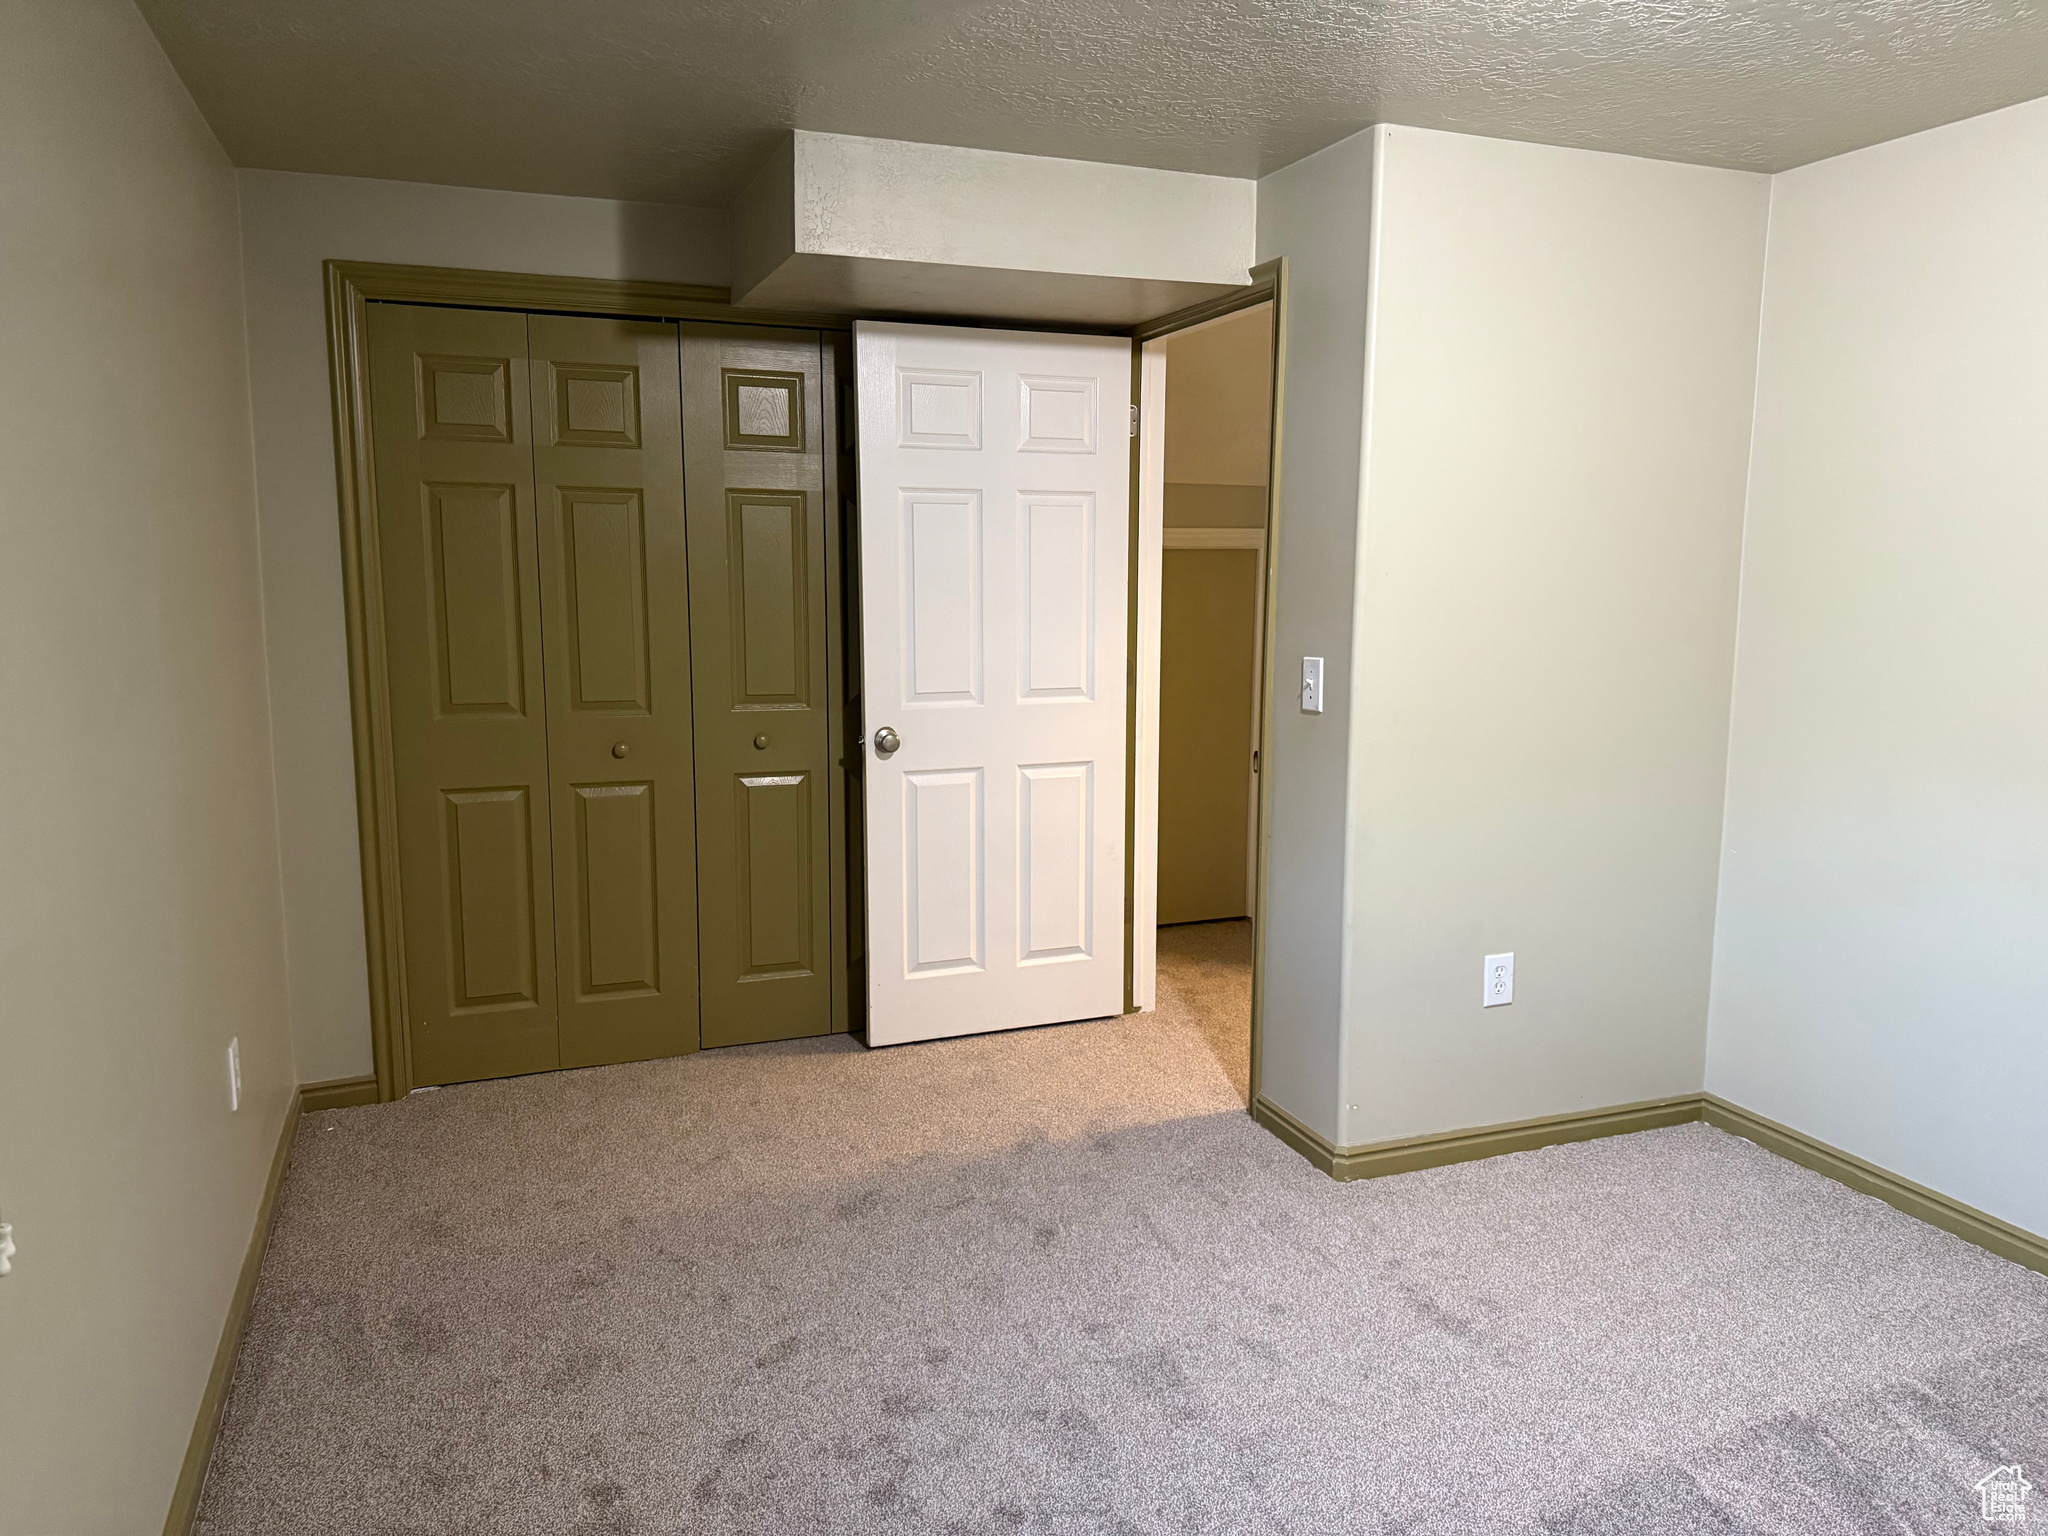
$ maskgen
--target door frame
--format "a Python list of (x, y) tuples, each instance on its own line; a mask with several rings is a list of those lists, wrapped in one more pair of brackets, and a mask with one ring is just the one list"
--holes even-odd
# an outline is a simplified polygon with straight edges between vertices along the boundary
[[(351, 714), (373, 1052), (378, 1102), (402, 1098), (415, 1087), (404, 1003), (405, 968), (397, 842), (397, 800), (374, 496), (373, 447), (368, 406), (369, 350), (367, 305), (388, 302), (850, 332), (849, 316), (734, 309), (726, 287), (328, 260), (323, 264), (335, 445)], [(844, 438), (833, 402), (826, 404), (828, 482), (840, 470), (836, 460)], [(834, 688), (829, 727), (837, 750), (843, 750), (844, 689)], [(829, 624), (843, 626), (837, 585), (828, 587)], [(844, 945), (835, 945), (835, 991), (844, 989)], [(827, 505), (827, 538), (837, 544), (837, 506)], [(844, 773), (834, 778), (833, 805), (844, 807)], [(845, 493), (828, 485), (828, 504)], [(836, 845), (844, 850), (844, 812)]]
[(1255, 266), (1247, 288), (1154, 319), (1133, 329), (1133, 375), (1141, 427), (1131, 451), (1130, 661), (1127, 772), (1126, 1011), (1152, 1006), (1156, 964), (1159, 672), (1164, 533), (1164, 352), (1158, 343), (1180, 331), (1268, 302), (1272, 304), (1272, 379), (1266, 519), (1262, 542), (1259, 646), (1253, 745), (1261, 769), (1255, 777), (1253, 852), (1254, 883), (1248, 1115), (1259, 1101), (1263, 1042), (1267, 893), (1270, 883), (1271, 759), (1267, 747), (1272, 732), (1280, 543), (1288, 287), (1285, 257)]
[[(368, 303), (392, 302), (809, 329), (850, 335), (854, 317), (848, 314), (736, 309), (727, 287), (328, 259), (323, 265), (336, 469), (371, 1033), (378, 1102), (403, 1098), (414, 1086), (404, 1008), (404, 967), (396, 841), (396, 798), (373, 492), (373, 454), (368, 411)], [(1125, 1007), (1134, 1012), (1138, 952), (1140, 795), (1150, 810), (1142, 841), (1151, 861), (1145, 897), (1144, 955), (1149, 968), (1156, 954), (1157, 670), (1162, 510), (1159, 485), (1145, 467), (1147, 445), (1163, 445), (1163, 414), (1149, 410), (1144, 384), (1147, 343), (1263, 302), (1273, 304), (1273, 379), (1256, 747), (1269, 770), (1280, 522), (1287, 298), (1287, 263), (1280, 257), (1251, 268), (1248, 286), (1128, 328), (1042, 323), (1008, 327), (1131, 336), (1134, 397), (1145, 429), (1132, 435), (1126, 732)], [(1254, 1104), (1261, 1084), (1267, 891), (1270, 881), (1268, 770), (1257, 783), (1250, 1084)], [(849, 407), (843, 369), (841, 401), (826, 419), (838, 445), (851, 442), (840, 418)], [(855, 853), (847, 877), (858, 890), (861, 826), (850, 814), (845, 832)], [(843, 718), (833, 726), (835, 741), (863, 728), (859, 718)], [(865, 998), (849, 982), (850, 1009), (857, 1019)], [(848, 921), (863, 921), (864, 907), (849, 904)], [(851, 549), (843, 552), (849, 577), (857, 569)], [(857, 653), (842, 656), (842, 667), (856, 665)]]

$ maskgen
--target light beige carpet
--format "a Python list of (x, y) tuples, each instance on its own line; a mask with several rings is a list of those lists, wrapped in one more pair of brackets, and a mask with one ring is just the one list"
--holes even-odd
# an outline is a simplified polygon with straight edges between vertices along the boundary
[(1242, 1108), (1243, 929), (1165, 934), (1158, 1014), (873, 1052), (842, 1039), (475, 1085), (304, 1121), (202, 1511), (206, 1536), (772, 1536), (851, 1532), (1557, 1532), (1588, 1536), (1982, 1531), (1972, 1484), (1998, 1463), (2048, 1469), (2048, 1282), (1719, 1132), (1695, 1125), (1345, 1186), (1322, 1176), (1251, 1122)]

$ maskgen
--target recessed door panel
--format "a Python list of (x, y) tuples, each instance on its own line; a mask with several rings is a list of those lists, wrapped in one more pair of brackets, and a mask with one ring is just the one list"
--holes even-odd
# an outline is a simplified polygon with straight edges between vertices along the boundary
[[(413, 415), (418, 439), (510, 444), (525, 434), (516, 432), (509, 407), (516, 366), (524, 363), (523, 317), (501, 316), (501, 325), (478, 324), (467, 328), (481, 339), (507, 344), (518, 339), (517, 357), (438, 355), (415, 351), (413, 355), (414, 392)], [(422, 318), (421, 333), (439, 329), (451, 334), (462, 327), (461, 321), (447, 318), (456, 312), (440, 311)], [(397, 426), (398, 401), (387, 398), (386, 425)], [(388, 310), (381, 324), (390, 329)], [(513, 336), (515, 324), (522, 334)]]
[(558, 491), (562, 519), (566, 640), (570, 649), (568, 673), (574, 710), (645, 713), (651, 708), (649, 686), (647, 575), (645, 560), (645, 509), (641, 491), (564, 488)]
[[(1123, 900), (1129, 469), (1125, 431), (1132, 362), (1127, 340), (862, 321), (855, 328), (860, 393), (861, 577), (868, 946), (867, 1042), (878, 1045), (1114, 1014), (1124, 1004)], [(878, 727), (895, 732), (890, 751), (875, 746)]]
[(973, 369), (897, 369), (894, 381), (896, 402), (896, 445), (903, 447), (980, 450), (982, 438), (982, 376)]
[(646, 782), (573, 786), (583, 935), (580, 989), (584, 997), (630, 990), (659, 991), (659, 913), (654, 784)]
[(376, 304), (369, 307), (371, 437), (374, 456), (374, 529), (381, 581), (381, 650), (389, 707), (398, 843), (398, 917), (403, 959), (403, 1040), (413, 1083), (432, 1084), (542, 1070), (558, 1065), (545, 697), (531, 445), (526, 426), (526, 318), (521, 315)]
[(903, 774), (903, 863), (908, 875), (905, 887), (906, 976), (918, 976), (983, 968), (986, 908), (982, 774), (978, 769)]
[(807, 493), (736, 490), (727, 492), (727, 540), (734, 667), (732, 694), (738, 709), (800, 709), (808, 705), (810, 684)]
[(545, 641), (550, 789), (553, 806), (555, 928), (563, 1065), (592, 1065), (684, 1053), (700, 1043), (696, 965), (694, 784), (680, 404), (674, 326), (665, 323), (535, 315), (530, 322), (542, 585), (548, 618)]
[(720, 369), (724, 417), (724, 444), (729, 449), (804, 452), (807, 426), (805, 407), (806, 379), (804, 372), (733, 368)]
[(1092, 696), (1094, 624), (1094, 498), (1084, 495), (1025, 494), (1019, 498), (1019, 524), (1022, 540), (1018, 569), (1024, 586), (1019, 651), (1022, 663), (1021, 692), (1025, 698), (1041, 700), (1086, 700)]
[(1091, 376), (1060, 377), (1024, 374), (1020, 378), (1020, 452), (1095, 453), (1097, 443), (1097, 380)]
[(439, 709), (444, 714), (483, 712), (523, 714), (525, 710), (525, 653), (522, 618), (523, 586), (515, 485), (425, 484), (426, 542), (433, 562), (429, 582), (434, 608), (433, 634), (440, 686)]
[(735, 781), (742, 971), (747, 978), (793, 975), (812, 968), (811, 894), (813, 890), (811, 820), (812, 782), (809, 774), (740, 775)]
[(523, 787), (445, 792), (445, 887), (451, 902), (448, 927), (455, 953), (449, 973), (455, 984), (449, 1007), (456, 1012), (537, 1002), (535, 955), (537, 922), (534, 912), (530, 797)]
[(550, 376), (554, 424), (551, 446), (637, 448), (641, 446), (640, 384), (638, 368), (631, 364), (578, 364), (541, 359)]
[(833, 956), (835, 901), (833, 692), (829, 638), (836, 620), (827, 581), (834, 529), (831, 432), (822, 406), (834, 396), (825, 347), (815, 333), (684, 325), (681, 330), (685, 441), (690, 503), (689, 556), (697, 776), (699, 932), (705, 1045), (725, 1045), (824, 1034), (835, 1028), (833, 978), (843, 974), (844, 950)]
[(971, 705), (981, 702), (983, 635), (982, 590), (982, 505), (979, 491), (903, 491), (900, 535), (907, 610), (902, 633), (909, 704)]
[(1017, 906), (1021, 921), (1019, 960), (1026, 963), (1087, 957), (1092, 939), (1093, 820), (1093, 764), (1081, 763), (1023, 766), (1019, 770), (1020, 847)]

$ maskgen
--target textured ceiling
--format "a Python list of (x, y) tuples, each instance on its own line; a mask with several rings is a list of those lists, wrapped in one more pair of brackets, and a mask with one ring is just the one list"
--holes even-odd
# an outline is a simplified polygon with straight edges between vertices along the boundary
[(1276, 168), (1376, 121), (1387, 121), (1760, 170), (1778, 169), (2048, 93), (2048, 5), (1997, 0), (1072, 0), (244, 0), (140, 0), (140, 5), (231, 156), (239, 165), (673, 202), (722, 204), (788, 127), (1253, 176)]

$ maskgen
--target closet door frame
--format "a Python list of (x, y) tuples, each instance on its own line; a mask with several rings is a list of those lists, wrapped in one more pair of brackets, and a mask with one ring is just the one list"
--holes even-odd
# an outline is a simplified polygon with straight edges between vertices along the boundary
[[(399, 1099), (413, 1090), (415, 1081), (405, 1003), (405, 963), (397, 833), (398, 786), (394, 764), (369, 399), (369, 303), (384, 302), (797, 328), (824, 332), (827, 349), (841, 350), (852, 322), (846, 316), (732, 309), (728, 290), (717, 287), (330, 261), (324, 267), (342, 547), (344, 596), (375, 1078), (312, 1085), (324, 1107)], [(842, 606), (835, 615), (831, 735), (836, 759), (832, 798), (838, 817), (837, 846), (858, 855), (843, 812), (847, 751)], [(833, 938), (833, 1029), (849, 1028), (846, 923), (837, 922)], [(842, 401), (833, 399), (825, 411), (829, 471), (837, 478)]]

